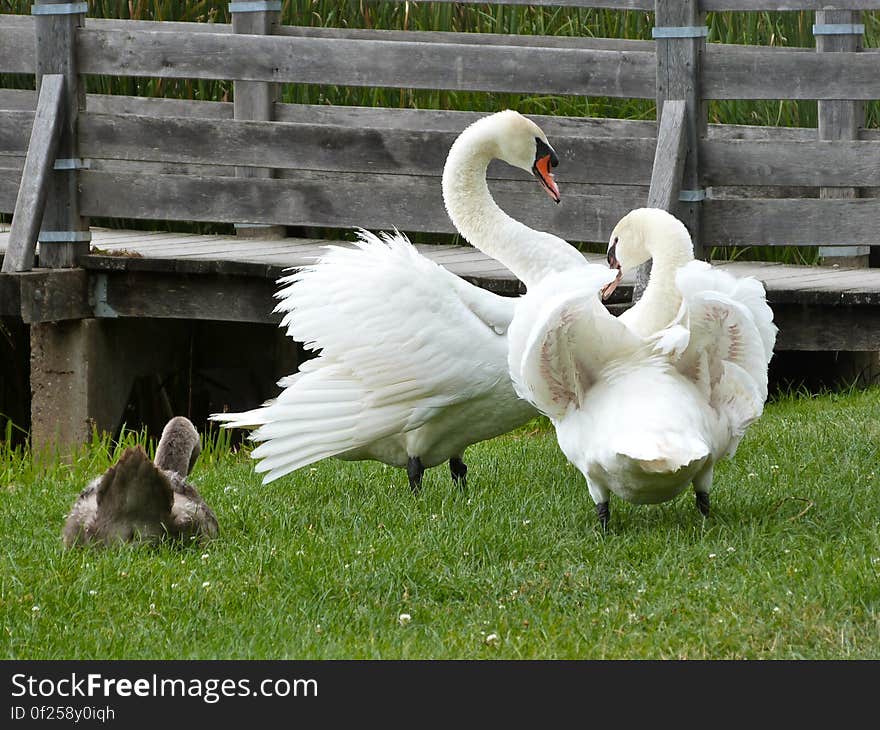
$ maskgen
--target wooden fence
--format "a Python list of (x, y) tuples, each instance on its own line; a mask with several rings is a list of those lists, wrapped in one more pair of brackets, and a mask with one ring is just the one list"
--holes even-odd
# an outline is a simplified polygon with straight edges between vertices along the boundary
[[(66, 81), (59, 102), (63, 121), (47, 118), (43, 125), (56, 124), (62, 160), (88, 160), (90, 167), (45, 173), (54, 183), (49, 200), (65, 201), (66, 220), (57, 219), (47, 230), (84, 231), (86, 216), (339, 227), (399, 228), (412, 231), (450, 232), (437, 184), (446, 149), (471, 116), (467, 113), (276, 104), (272, 86), (285, 83), (656, 98), (660, 109), (668, 97), (688, 102), (680, 212), (699, 242), (713, 246), (778, 245), (860, 245), (876, 243), (880, 201), (856, 197), (858, 189), (880, 187), (880, 135), (859, 130), (858, 101), (880, 98), (879, 49), (833, 51), (825, 39), (845, 39), (857, 49), (858, 9), (880, 9), (880, 0), (847, 0), (843, 13), (818, 12), (818, 50), (725, 45), (705, 42), (705, 11), (830, 7), (830, 3), (801, 0), (679, 0), (654, 4), (639, 0), (554, 0), (553, 5), (655, 9), (656, 41), (277, 26), (275, 11), (233, 13), (252, 22), (240, 33), (231, 25), (102, 20), (76, 15), (0, 16), (0, 73), (61, 73)], [(603, 241), (620, 215), (647, 200), (656, 144), (656, 124), (610, 119), (538, 118), (560, 152), (566, 204), (555, 210), (535, 210), (531, 223), (576, 241)], [(179, 79), (233, 79), (236, 83), (236, 104), (107, 97), (83, 98), (81, 76), (90, 74)], [(820, 130), (707, 126), (706, 99), (820, 99)], [(0, 91), (0, 211), (12, 213), (19, 190), (22, 161), (29, 147), (35, 94)], [(726, 195), (729, 186), (794, 187), (843, 191), (818, 198), (761, 198)], [(528, 182), (498, 166), (496, 192), (502, 204), (523, 211)], [(55, 240), (42, 239), (43, 261), (72, 265), (87, 243)], [(271, 3), (237, 4), (247, 9), (276, 7)]]

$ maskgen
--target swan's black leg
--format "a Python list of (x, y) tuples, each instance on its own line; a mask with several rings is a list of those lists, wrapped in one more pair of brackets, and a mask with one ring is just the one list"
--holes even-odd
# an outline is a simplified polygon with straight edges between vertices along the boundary
[(696, 500), (696, 505), (700, 512), (704, 517), (708, 517), (710, 512), (710, 502), (709, 493), (705, 492), (695, 492)]
[(454, 457), (449, 460), (449, 466), (453, 481), (460, 489), (462, 491), (466, 491), (467, 481), (467, 467), (460, 457)]
[(411, 489), (414, 494), (418, 493), (421, 486), (422, 478), (425, 469), (419, 457), (410, 457), (407, 464), (407, 472), (409, 480), (409, 484)]
[(606, 532), (610, 518), (610, 510), (609, 503), (608, 501), (596, 504), (596, 512), (603, 530)]

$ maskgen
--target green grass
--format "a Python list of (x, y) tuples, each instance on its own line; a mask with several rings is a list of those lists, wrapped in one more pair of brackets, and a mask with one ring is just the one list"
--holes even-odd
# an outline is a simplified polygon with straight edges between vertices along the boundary
[(2, 454), (5, 489), (0, 489), (0, 656), (14, 659), (115, 658), (880, 658), (880, 471), (878, 463), (880, 388), (847, 394), (780, 398), (748, 433), (735, 459), (718, 466), (711, 519), (702, 521), (688, 492), (667, 505), (640, 507), (613, 500), (612, 531), (601, 535), (581, 475), (564, 461), (545, 422), (470, 449), (471, 482), (466, 496), (455, 492), (444, 469), (429, 470), (421, 495), (412, 498), (402, 472), (379, 465), (327, 461), (262, 487), (247, 456), (210, 442), (192, 477), (219, 517), (222, 537), (205, 546), (62, 551), (58, 534), (66, 511), (86, 480), (103, 470), (121, 447), (98, 440), (67, 466), (53, 465), (41, 475), (22, 452)]

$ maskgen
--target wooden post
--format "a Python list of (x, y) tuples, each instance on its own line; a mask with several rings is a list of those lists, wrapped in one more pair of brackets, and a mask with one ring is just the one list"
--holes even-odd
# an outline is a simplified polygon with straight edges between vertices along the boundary
[(75, 267), (80, 257), (88, 252), (90, 237), (88, 220), (80, 215), (78, 200), (77, 171), (82, 164), (78, 152), (77, 135), (78, 113), (85, 105), (85, 93), (77, 72), (76, 30), (83, 25), (84, 15), (88, 8), (88, 2), (67, 3), (56, 0), (37, 0), (31, 10), (35, 17), (36, 51), (36, 65), (38, 86), (45, 74), (60, 74), (64, 76), (63, 119), (53, 173), (49, 176), (49, 187), (40, 235), (40, 266), (52, 268)]
[(31, 271), (34, 263), (35, 248), (42, 221), (50, 181), (57, 152), (63, 115), (64, 76), (58, 73), (43, 76), (14, 212), (12, 224), (2, 268), (3, 273)]
[[(656, 98), (658, 126), (658, 138), (664, 114), (664, 105), (667, 100), (681, 100), (685, 102), (684, 126), (684, 157), (679, 201), (671, 210), (685, 223), (692, 237), (696, 257), (703, 257), (701, 231), (701, 204), (704, 194), (700, 173), (698, 153), (700, 139), (705, 138), (707, 130), (707, 109), (700, 92), (700, 77), (706, 41), (705, 13), (699, 8), (699, 0), (655, 0), (655, 27), (652, 34), (655, 40), (657, 65), (656, 84)], [(650, 261), (637, 270), (633, 301), (638, 299), (646, 286), (650, 272)]]
[[(251, 121), (272, 121), (275, 117), (275, 105), (278, 94), (278, 85), (274, 83), (255, 81), (235, 81), (233, 86), (234, 118)], [(273, 34), (280, 23), (281, 2), (270, 0), (257, 2), (230, 2), (228, 7), (232, 17), (232, 29), (234, 33), (265, 35)], [(236, 233), (242, 237), (266, 239), (279, 239), (285, 237), (286, 231), (285, 226), (258, 224), (236, 224)], [(236, 167), (236, 176), (247, 178), (271, 178), (274, 174), (272, 169), (255, 167)]]
[(648, 197), (648, 207), (661, 208), (668, 211), (675, 211), (678, 207), (685, 157), (686, 102), (682, 100), (667, 100), (664, 104), (662, 115), (658, 128), (657, 142)]
[[(852, 52), (861, 50), (864, 26), (859, 23), (861, 14), (857, 11), (827, 10), (816, 11), (813, 29), (817, 52)], [(820, 140), (858, 140), (860, 128), (864, 125), (864, 104), (858, 101), (820, 100), (818, 104), (818, 132)], [(823, 264), (862, 267), (868, 267), (870, 250), (869, 246), (820, 247), (819, 252)], [(820, 199), (851, 199), (859, 197), (858, 188), (847, 187), (820, 188)]]

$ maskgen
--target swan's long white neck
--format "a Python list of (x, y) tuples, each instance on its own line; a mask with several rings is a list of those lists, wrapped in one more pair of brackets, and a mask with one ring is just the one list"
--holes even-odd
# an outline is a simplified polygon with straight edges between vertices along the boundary
[(658, 227), (646, 237), (645, 246), (652, 260), (651, 272), (648, 284), (638, 302), (632, 307), (621, 315), (621, 319), (633, 331), (642, 336), (648, 336), (667, 326), (677, 314), (681, 305), (681, 297), (675, 282), (676, 271), (693, 259), (693, 247), (689, 234), (681, 223)]
[(443, 172), (442, 187), (445, 206), (456, 229), (474, 246), (504, 265), (529, 288), (549, 274), (585, 264), (585, 258), (564, 240), (550, 234), (532, 229), (508, 216), (494, 201), (487, 185), (486, 174), (489, 161), (500, 156), (498, 140), (499, 131), (492, 123), (492, 117), (487, 117), (468, 128), (460, 135), (450, 150)]

